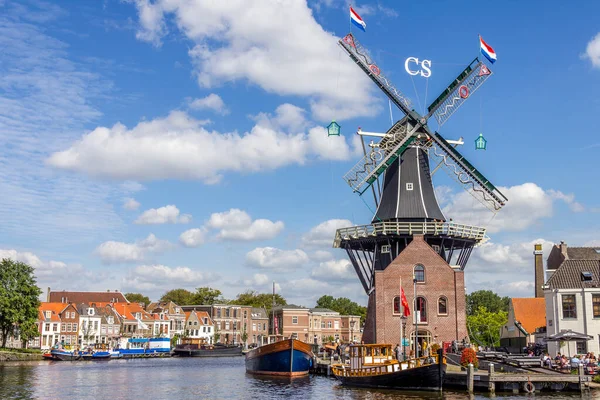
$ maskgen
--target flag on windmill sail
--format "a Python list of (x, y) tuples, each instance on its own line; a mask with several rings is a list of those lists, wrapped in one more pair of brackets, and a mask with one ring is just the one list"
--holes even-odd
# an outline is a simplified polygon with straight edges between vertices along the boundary
[(495, 52), (492, 47), (487, 44), (482, 38), (483, 37), (479, 36), (480, 40), (480, 46), (481, 52), (492, 64), (496, 61), (497, 57)]
[(405, 293), (402, 287), (401, 288), (401, 302), (403, 309), (404, 315), (406, 316), (410, 316), (410, 311), (409, 304), (405, 295)]
[(351, 22), (361, 30), (366, 32), (366, 24), (360, 16), (356, 12), (351, 6), (350, 9), (350, 14)]

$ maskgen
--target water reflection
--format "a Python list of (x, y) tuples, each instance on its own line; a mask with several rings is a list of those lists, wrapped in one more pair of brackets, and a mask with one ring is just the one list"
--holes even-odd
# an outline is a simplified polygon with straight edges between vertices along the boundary
[[(248, 399), (257, 400), (284, 399), (288, 400), (323, 399), (383, 400), (408, 399), (476, 400), (490, 398), (487, 394), (468, 395), (464, 392), (456, 391), (440, 393), (410, 392), (348, 388), (342, 386), (332, 378), (317, 376), (297, 378), (271, 377), (249, 375), (245, 374), (243, 358), (238, 357), (212, 359), (188, 358), (125, 360), (112, 360), (108, 362), (43, 362), (0, 365), (0, 399), (100, 399), (121, 400), (142, 399), (146, 400), (159, 399), (177, 400), (182, 399)], [(558, 400), (589, 399), (600, 398), (600, 393), (557, 393), (543, 392), (530, 396), (498, 393), (496, 399), (547, 399)]]

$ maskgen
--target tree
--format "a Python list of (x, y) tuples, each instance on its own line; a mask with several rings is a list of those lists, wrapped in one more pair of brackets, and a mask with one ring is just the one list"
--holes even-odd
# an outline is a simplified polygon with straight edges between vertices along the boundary
[(171, 301), (179, 305), (187, 305), (194, 304), (193, 299), (194, 301), (194, 293), (182, 288), (177, 289), (173, 289), (166, 292), (160, 299), (161, 302), (167, 302)]
[(143, 303), (147, 307), (150, 303), (150, 298), (139, 293), (127, 293), (123, 295), (128, 299), (128, 301), (135, 303)]
[(40, 333), (38, 325), (35, 321), (29, 321), (29, 322), (19, 325), (19, 333), (22, 343), (22, 347), (25, 348), (27, 347), (27, 342), (30, 340), (40, 336)]
[(366, 307), (360, 305), (356, 303), (345, 297), (335, 298), (329, 295), (323, 295), (318, 299), (316, 304), (316, 308), (326, 308), (338, 312), (342, 315), (356, 315), (361, 317), (361, 324), (366, 317)]
[(267, 311), (268, 314), (272, 308), (273, 302), (274, 297), (276, 306), (283, 305), (287, 305), (287, 301), (281, 295), (277, 294), (274, 295), (269, 293), (259, 293), (255, 291), (251, 290), (246, 290), (248, 291), (238, 294), (236, 299), (232, 300), (232, 303), (239, 305), (245, 305), (255, 307), (264, 307)]
[(490, 312), (495, 313), (501, 311), (508, 312), (509, 303), (510, 297), (501, 297), (490, 290), (480, 290), (471, 293), (466, 296), (466, 301), (467, 315), (473, 315), (479, 308), (481, 306), (485, 307)]
[(193, 295), (193, 299), (191, 304), (200, 305), (212, 305), (216, 303), (216, 302), (220, 302), (222, 293), (219, 289), (213, 289), (209, 287), (201, 287), (196, 289), (196, 291)]
[(35, 324), (37, 320), (39, 307), (40, 303), (39, 298), (41, 291), (36, 284), (36, 280), (34, 274), (34, 268), (22, 262), (15, 261), (8, 259), (3, 259), (0, 263), (0, 332), (2, 335), (2, 347), (6, 347), (6, 342), (10, 333), (14, 331), (15, 327), (23, 326), (28, 333), (30, 324)]
[(488, 311), (484, 306), (479, 306), (475, 313), (467, 316), (467, 323), (469, 330), (469, 335), (472, 342), (480, 344), (480, 345), (494, 347), (499, 346), (500, 334), (500, 330), (508, 321), (508, 313), (504, 311), (492, 312)]

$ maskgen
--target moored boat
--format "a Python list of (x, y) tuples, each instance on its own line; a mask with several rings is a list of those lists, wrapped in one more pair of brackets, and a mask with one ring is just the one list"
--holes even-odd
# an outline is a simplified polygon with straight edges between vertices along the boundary
[(89, 361), (93, 361), (110, 360), (111, 356), (110, 352), (106, 351), (96, 351), (94, 352), (89, 352), (81, 353), (81, 359), (84, 360)]
[(52, 356), (54, 360), (67, 361), (75, 361), (80, 359), (81, 357), (79, 353), (73, 351), (69, 351), (64, 349), (52, 349), (50, 353)]
[(436, 391), (441, 390), (446, 369), (445, 358), (441, 352), (435, 355), (399, 361), (395, 359), (391, 344), (363, 344), (359, 345), (351, 345), (349, 353), (350, 364), (340, 364), (332, 365), (331, 369), (333, 374), (342, 384), (350, 386), (394, 389)]
[(314, 355), (309, 344), (303, 342), (295, 339), (288, 339), (261, 346), (252, 350), (246, 354), (245, 364), (247, 373), (267, 375), (275, 375), (293, 377), (307, 375), (309, 370), (313, 365)]
[(177, 345), (173, 351), (174, 355), (181, 357), (217, 357), (240, 356), (242, 355), (243, 346), (231, 346), (218, 344), (214, 345), (205, 344), (204, 339), (192, 338), (184, 338), (182, 344)]

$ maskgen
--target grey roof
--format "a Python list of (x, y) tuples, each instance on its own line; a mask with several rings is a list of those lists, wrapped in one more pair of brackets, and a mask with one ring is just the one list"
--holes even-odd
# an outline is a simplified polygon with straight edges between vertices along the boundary
[(251, 311), (251, 314), (253, 318), (264, 318), (264, 319), (268, 318), (267, 313), (265, 309), (260, 307), (253, 307)]
[[(600, 260), (573, 260), (569, 259), (564, 261), (558, 269), (553, 274), (547, 282), (550, 289), (568, 289), (575, 288), (600, 287)], [(582, 272), (590, 272), (592, 275), (592, 281), (582, 281), (581, 276)]]
[[(381, 221), (392, 220), (425, 221), (438, 220), (446, 220), (436, 199), (432, 183), (427, 152), (419, 146), (414, 146), (406, 149), (402, 154), (385, 172), (383, 193), (377, 210), (373, 219), (373, 223)], [(407, 183), (412, 184), (412, 190), (407, 190)]]
[(600, 260), (600, 247), (567, 247), (567, 251), (568, 259), (573, 260)]
[(339, 313), (333, 310), (325, 308), (312, 308), (311, 307), (310, 312), (314, 312), (331, 313)]
[(309, 309), (307, 307), (299, 306), (292, 304), (282, 306), (281, 304), (273, 308), (276, 310), (287, 309), (300, 309), (305, 310)]

